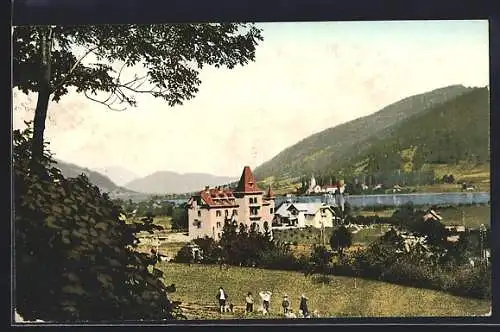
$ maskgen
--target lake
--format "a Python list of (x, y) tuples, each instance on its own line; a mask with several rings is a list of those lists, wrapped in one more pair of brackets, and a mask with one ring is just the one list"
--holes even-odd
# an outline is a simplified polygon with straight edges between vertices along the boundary
[[(352, 206), (360, 207), (379, 206), (399, 206), (411, 202), (415, 205), (437, 205), (482, 204), (490, 202), (490, 193), (486, 192), (453, 192), (451, 193), (423, 193), (401, 194), (358, 195), (346, 195), (344, 200)], [(292, 199), (296, 202), (324, 202), (325, 198), (321, 196), (297, 196)], [(283, 197), (276, 197), (276, 206), (280, 205), (287, 198)]]

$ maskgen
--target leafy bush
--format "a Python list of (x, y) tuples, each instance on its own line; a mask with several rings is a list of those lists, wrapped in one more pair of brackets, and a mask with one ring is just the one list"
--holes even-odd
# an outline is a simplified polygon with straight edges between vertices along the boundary
[(359, 251), (351, 255), (350, 260), (343, 260), (344, 264), (336, 264), (331, 272), (340, 275), (353, 275), (353, 273), (366, 278), (385, 281), (404, 285), (446, 291), (457, 295), (478, 298), (491, 298), (491, 268), (478, 267), (472, 268), (464, 264), (453, 264), (449, 266), (433, 262), (423, 253), (402, 250), (401, 244), (394, 232), (388, 232), (385, 236), (364, 250)]
[(175, 285), (167, 287), (162, 281), (163, 273), (151, 266), (155, 262), (150, 255), (135, 251), (138, 241), (135, 234), (140, 231), (151, 231), (156, 227), (150, 222), (139, 222), (129, 225), (119, 218), (121, 211), (114, 203), (84, 176), (65, 179), (58, 168), (52, 167), (54, 161), (47, 151), (40, 160), (32, 160), (30, 151), (32, 132), (29, 128), (23, 132), (14, 131), (13, 159), (15, 203), (15, 280), (16, 284), (15, 305), (18, 312), (27, 320), (39, 319), (58, 322), (82, 320), (97, 321), (107, 320), (168, 319), (181, 317), (178, 308), (178, 302), (171, 302), (166, 294), (175, 291)]
[(185, 244), (177, 253), (175, 257), (173, 258), (173, 262), (180, 263), (191, 263), (193, 262), (193, 258), (191, 250), (190, 244)]

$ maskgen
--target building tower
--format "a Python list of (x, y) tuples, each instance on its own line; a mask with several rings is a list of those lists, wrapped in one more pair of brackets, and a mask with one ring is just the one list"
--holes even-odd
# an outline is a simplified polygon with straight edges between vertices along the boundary
[(264, 221), (262, 217), (263, 209), (263, 197), (264, 191), (259, 188), (257, 184), (254, 176), (249, 166), (245, 166), (244, 168), (237, 187), (233, 193), (239, 205), (238, 220), (250, 227), (254, 222), (259, 231), (263, 231), (263, 225)]

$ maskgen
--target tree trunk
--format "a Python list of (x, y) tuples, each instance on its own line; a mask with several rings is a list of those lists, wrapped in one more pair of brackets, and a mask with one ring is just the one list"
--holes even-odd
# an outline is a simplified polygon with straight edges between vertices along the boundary
[(34, 119), (34, 127), (32, 143), (32, 161), (39, 160), (43, 156), (45, 123), (51, 91), (50, 90), (51, 66), (52, 28), (49, 27), (40, 31), (40, 54), (41, 58), (40, 67), (40, 73), (38, 85), (38, 96)]

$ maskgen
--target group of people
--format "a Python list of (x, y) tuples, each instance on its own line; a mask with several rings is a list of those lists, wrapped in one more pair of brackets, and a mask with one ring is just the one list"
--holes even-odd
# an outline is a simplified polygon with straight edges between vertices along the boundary
[[(233, 312), (234, 305), (229, 302), (229, 297), (226, 291), (221, 286), (217, 294), (217, 299), (219, 304), (219, 308), (221, 313), (226, 312)], [(259, 295), (262, 301), (262, 305), (260, 311), (265, 315), (269, 314), (270, 308), (270, 304), (272, 292), (268, 291), (260, 291)], [(287, 294), (285, 294), (281, 303), (284, 316), (290, 318), (297, 318), (297, 315), (293, 311), (291, 307), (291, 302)], [(301, 317), (308, 318), (310, 317), (310, 313), (308, 307), (308, 298), (304, 294), (300, 297), (299, 310), (299, 314)], [(252, 292), (248, 292), (244, 302), (246, 302), (245, 313), (248, 314), (254, 312), (254, 300)]]

